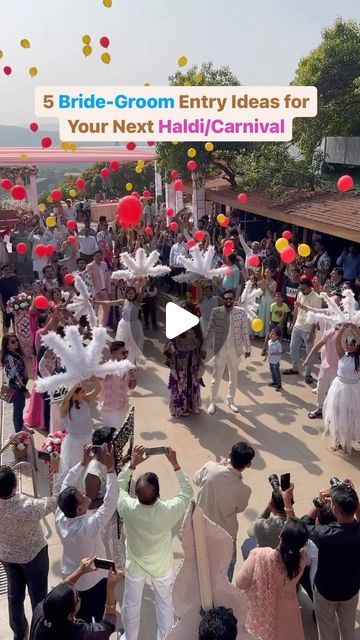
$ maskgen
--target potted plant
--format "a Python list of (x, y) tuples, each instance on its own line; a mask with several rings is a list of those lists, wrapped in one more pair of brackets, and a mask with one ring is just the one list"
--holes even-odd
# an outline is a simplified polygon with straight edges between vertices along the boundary
[(10, 447), (13, 449), (14, 457), (17, 462), (27, 460), (27, 449), (31, 442), (30, 434), (21, 432), (17, 434), (11, 434), (10, 437), (11, 442)]

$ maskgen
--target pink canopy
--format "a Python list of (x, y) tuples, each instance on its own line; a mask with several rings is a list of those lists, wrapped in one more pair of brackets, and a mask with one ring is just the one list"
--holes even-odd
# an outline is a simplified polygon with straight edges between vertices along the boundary
[[(108, 162), (115, 160), (120, 163), (133, 162), (137, 162), (138, 160), (151, 161), (155, 159), (156, 155), (154, 148), (139, 146), (133, 151), (129, 151), (124, 147), (80, 147), (75, 151), (67, 151), (60, 148), (52, 148), (44, 149), (37, 147), (0, 147), (0, 166), (10, 166), (27, 164), (34, 165), (53, 163), (63, 164), (64, 163), (83, 163)], [(21, 158), (23, 153), (27, 154), (26, 160)]]

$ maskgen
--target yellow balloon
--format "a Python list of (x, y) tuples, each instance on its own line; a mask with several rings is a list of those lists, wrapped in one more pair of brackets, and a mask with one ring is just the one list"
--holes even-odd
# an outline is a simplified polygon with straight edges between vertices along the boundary
[(143, 167), (144, 167), (145, 163), (144, 160), (140, 159), (137, 161), (137, 165)]
[(189, 148), (187, 152), (187, 156), (190, 158), (194, 158), (195, 157), (197, 153), (196, 149), (192, 148)]
[(127, 191), (132, 191), (133, 187), (132, 182), (131, 184), (130, 182), (126, 184), (125, 187)]
[(20, 159), (26, 161), (28, 158), (28, 154), (24, 152), (25, 153), (21, 153), (20, 155)]
[(223, 214), (218, 214), (217, 218), (217, 222), (220, 224), (223, 224), (225, 222), (226, 216)]
[(289, 243), (287, 239), (282, 237), (277, 239), (275, 245), (276, 249), (280, 254), (287, 246), (288, 248)]
[(38, 209), (40, 213), (43, 213), (46, 209), (46, 205), (42, 203), (38, 205)]
[(187, 64), (187, 57), (183, 55), (184, 56), (180, 56), (178, 60), (178, 66), (181, 67), (186, 66)]
[(77, 193), (75, 189), (70, 189), (69, 192), (70, 197), (75, 198), (77, 195)]
[(3, 52), (4, 51), (0, 50), (0, 60), (3, 56)]
[(85, 57), (87, 57), (91, 55), (92, 51), (92, 47), (89, 45), (85, 45), (82, 50), (83, 53)]
[(136, 166), (135, 168), (135, 172), (139, 174), (142, 173), (143, 169), (143, 167), (141, 166)]
[(33, 67), (29, 68), (29, 74), (31, 77), (35, 77), (37, 75), (38, 71), (36, 67)]
[(205, 150), (208, 152), (210, 152), (214, 150), (214, 144), (211, 142), (206, 142), (205, 145)]
[(47, 202), (50, 203), (54, 202), (53, 201), (52, 197), (49, 195), (47, 198)]
[(21, 47), (26, 48), (24, 49), (30, 48), (30, 43), (28, 39), (22, 39), (20, 42)]
[(69, 147), (70, 142), (60, 142), (60, 147), (65, 151), (66, 151), (70, 148)]
[(262, 330), (263, 326), (263, 321), (259, 318), (254, 318), (251, 323), (251, 327), (254, 332), (259, 332)]
[(103, 0), (103, 5), (107, 8), (111, 8), (112, 4), (112, 0)]
[(298, 248), (298, 252), (299, 256), (303, 257), (307, 257), (309, 256), (311, 252), (311, 248), (306, 244), (299, 244)]
[(55, 226), (57, 222), (56, 223), (56, 218), (53, 216), (49, 216), (46, 220), (46, 226), (49, 228), (51, 228)]
[(104, 64), (110, 64), (111, 58), (110, 54), (107, 52), (103, 52), (101, 56), (101, 59)]
[(73, 152), (75, 152), (77, 149), (77, 144), (75, 143), (68, 143), (68, 149), (69, 149)]
[(197, 73), (194, 77), (195, 82), (200, 83), (202, 82), (203, 78), (202, 74), (201, 73)]
[(150, 83), (146, 82), (145, 81), (144, 86), (150, 86)]
[(91, 37), (89, 35), (85, 35), (82, 37), (82, 41), (85, 45), (89, 45), (91, 41)]
[(178, 141), (172, 141), (173, 146), (174, 145), (176, 145), (180, 142)]

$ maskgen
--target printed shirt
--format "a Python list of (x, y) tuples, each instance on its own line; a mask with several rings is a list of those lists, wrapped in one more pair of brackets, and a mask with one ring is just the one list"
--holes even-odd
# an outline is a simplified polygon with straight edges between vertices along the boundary
[(279, 306), (277, 302), (275, 302), (270, 305), (270, 307), (271, 321), (279, 323), (283, 321), (285, 316), (289, 311), (289, 306), (285, 303), (280, 304)]
[(99, 408), (102, 411), (108, 412), (117, 411), (123, 411), (127, 403), (127, 397), (129, 389), (129, 376), (127, 375), (122, 377), (115, 375), (107, 375), (102, 383), (102, 389), (100, 397)]

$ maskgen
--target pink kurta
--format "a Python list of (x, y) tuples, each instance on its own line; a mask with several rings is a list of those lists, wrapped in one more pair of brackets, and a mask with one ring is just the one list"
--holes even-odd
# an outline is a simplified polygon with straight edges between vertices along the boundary
[(236, 587), (246, 592), (249, 605), (246, 620), (246, 626), (248, 631), (263, 640), (305, 640), (296, 589), (306, 564), (306, 553), (302, 550), (300, 572), (293, 580), (289, 579), (278, 551), (271, 548), (255, 548), (251, 553), (236, 577)]

